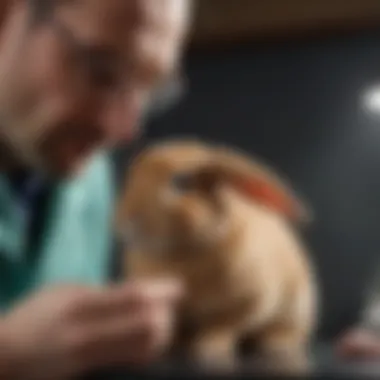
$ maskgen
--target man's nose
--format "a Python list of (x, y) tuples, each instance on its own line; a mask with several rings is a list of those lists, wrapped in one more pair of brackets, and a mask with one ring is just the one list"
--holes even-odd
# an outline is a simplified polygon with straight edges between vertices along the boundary
[(133, 97), (121, 97), (112, 96), (105, 100), (98, 110), (95, 111), (98, 117), (97, 124), (98, 124), (107, 140), (112, 143), (128, 142), (134, 139), (138, 132), (139, 122), (141, 116), (142, 108), (141, 100)]

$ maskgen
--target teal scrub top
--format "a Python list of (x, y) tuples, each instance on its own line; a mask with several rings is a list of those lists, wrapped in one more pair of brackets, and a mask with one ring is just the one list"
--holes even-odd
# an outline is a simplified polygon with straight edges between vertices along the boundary
[[(107, 282), (109, 270), (109, 262), (112, 243), (112, 222), (114, 191), (114, 181), (111, 161), (107, 154), (98, 154), (89, 164), (82, 174), (75, 178), (55, 184), (47, 205), (43, 210), (43, 229), (39, 243), (35, 248), (30, 247), (27, 238), (27, 227), (9, 182), (5, 177), (0, 175), (0, 310), (5, 311), (21, 298), (26, 296), (31, 292), (52, 284), (83, 284), (98, 285)], [(31, 256), (35, 258), (31, 263), (25, 259)]]

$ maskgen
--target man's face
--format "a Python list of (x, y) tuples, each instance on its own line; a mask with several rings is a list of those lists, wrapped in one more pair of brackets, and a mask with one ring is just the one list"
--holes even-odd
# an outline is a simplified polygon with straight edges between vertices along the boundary
[(12, 14), (6, 22), (0, 46), (0, 138), (6, 141), (21, 162), (45, 170), (54, 175), (65, 176), (75, 173), (92, 153), (104, 147), (108, 147), (133, 138), (141, 115), (149, 104), (152, 94), (176, 69), (187, 23), (187, 0), (87, 0), (55, 1), (57, 5), (44, 21), (30, 26), (31, 11), (25, 1), (16, 2)]

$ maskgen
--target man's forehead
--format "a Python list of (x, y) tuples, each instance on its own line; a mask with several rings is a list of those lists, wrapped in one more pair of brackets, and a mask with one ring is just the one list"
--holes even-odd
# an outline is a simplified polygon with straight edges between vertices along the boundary
[(151, 70), (161, 72), (165, 75), (174, 69), (180, 53), (180, 46), (187, 30), (188, 20), (187, 21), (189, 0), (75, 0), (69, 2), (58, 9), (57, 15), (81, 42), (87, 45), (97, 46), (116, 53), (129, 62), (136, 63), (140, 65), (144, 62), (151, 66)]
[(61, 16), (77, 31), (79, 37), (89, 41), (98, 41), (104, 43), (122, 43), (138, 30), (146, 28), (152, 30), (161, 35), (173, 36), (175, 38), (181, 37), (185, 32), (187, 25), (188, 10), (187, 8), (188, 0), (75, 0), (67, 3), (63, 2), (60, 10)]

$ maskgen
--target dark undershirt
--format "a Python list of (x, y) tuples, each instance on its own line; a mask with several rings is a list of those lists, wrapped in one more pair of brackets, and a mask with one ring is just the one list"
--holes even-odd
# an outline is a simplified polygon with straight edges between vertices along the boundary
[[(43, 221), (43, 217), (45, 213), (46, 202), (48, 198), (48, 186), (43, 180), (33, 173), (19, 170), (8, 176), (11, 186), (19, 205), (20, 211), (25, 219), (28, 252), (34, 252), (37, 245), (42, 231)], [(33, 260), (32, 256), (27, 258)]]

